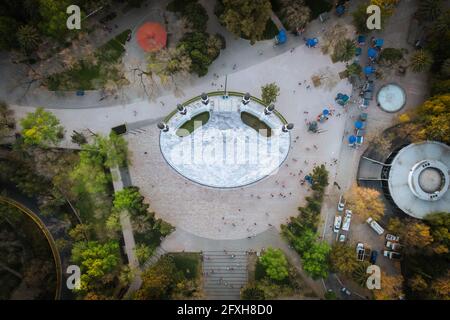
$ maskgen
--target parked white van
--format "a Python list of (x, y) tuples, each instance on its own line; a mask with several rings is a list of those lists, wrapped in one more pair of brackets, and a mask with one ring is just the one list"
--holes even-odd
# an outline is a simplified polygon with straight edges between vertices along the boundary
[(371, 227), (378, 235), (382, 235), (384, 233), (384, 229), (374, 220), (370, 217), (365, 221), (371, 226)]

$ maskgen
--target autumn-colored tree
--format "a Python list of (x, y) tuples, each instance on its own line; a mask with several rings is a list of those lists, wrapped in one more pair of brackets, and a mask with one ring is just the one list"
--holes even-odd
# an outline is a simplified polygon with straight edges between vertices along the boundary
[(374, 220), (379, 220), (384, 214), (385, 207), (383, 202), (380, 197), (380, 192), (374, 189), (362, 187), (355, 185), (354, 184), (347, 194), (346, 198), (347, 198), (348, 207), (356, 214), (365, 220), (371, 216)]
[(374, 289), (374, 296), (376, 300), (396, 300), (400, 299), (403, 295), (403, 278), (401, 275), (395, 276), (388, 276), (385, 272), (381, 271), (381, 289)]
[(157, 263), (145, 271), (142, 275), (142, 285), (135, 295), (135, 299), (142, 300), (154, 300), (169, 299), (175, 286), (179, 279), (179, 275), (173, 262), (168, 256), (163, 256)]
[(407, 280), (408, 286), (412, 290), (418, 292), (426, 290), (428, 287), (427, 281), (419, 274), (416, 274)]
[(425, 222), (430, 226), (431, 234), (434, 240), (432, 245), (433, 249), (436, 254), (447, 254), (450, 250), (450, 213), (447, 212), (431, 213), (425, 217)]
[(157, 76), (163, 85), (170, 85), (178, 76), (185, 77), (188, 75), (191, 69), (192, 62), (184, 47), (164, 49), (150, 53), (148, 56), (147, 75), (150, 77)]
[(423, 223), (415, 220), (409, 219), (400, 220), (399, 218), (391, 218), (388, 225), (388, 230), (400, 236), (400, 239), (405, 248), (406, 251), (410, 251), (427, 246), (433, 242), (433, 238), (430, 233), (430, 227)]
[(418, 132), (423, 139), (438, 140), (450, 144), (450, 94), (446, 94), (444, 95), (436, 96), (431, 98), (421, 105), (417, 110), (418, 122), (424, 127)]
[(330, 261), (330, 266), (333, 271), (346, 275), (351, 275), (356, 269), (360, 263), (356, 259), (356, 254), (354, 248), (348, 245), (338, 242), (333, 244), (329, 257)]
[(433, 292), (437, 299), (441, 299), (450, 300), (450, 271), (448, 271), (446, 275), (438, 278), (433, 281), (432, 280), (431, 288)]
[(381, 10), (382, 16), (386, 17), (386, 18), (390, 16), (394, 13), (395, 8), (399, 1), (400, 0), (371, 0), (371, 4), (379, 6)]

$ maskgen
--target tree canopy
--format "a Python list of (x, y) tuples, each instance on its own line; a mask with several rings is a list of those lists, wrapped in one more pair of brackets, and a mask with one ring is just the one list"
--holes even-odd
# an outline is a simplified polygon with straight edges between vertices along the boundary
[(383, 202), (380, 197), (381, 196), (380, 192), (374, 189), (362, 187), (355, 185), (348, 191), (347, 198), (348, 207), (356, 214), (365, 220), (371, 216), (374, 220), (379, 220), (384, 214), (385, 207)]
[(262, 38), (266, 26), (266, 22), (270, 19), (271, 9), (271, 4), (269, 0), (222, 0), (224, 11), (220, 18), (223, 24), (224, 23), (228, 30), (240, 38), (242, 34), (249, 38), (252, 45), (253, 44)]
[(280, 249), (268, 248), (263, 254), (260, 258), (260, 262), (264, 267), (267, 274), (271, 279), (275, 280), (280, 281), (284, 279), (288, 276), (288, 264), (286, 258), (284, 254)]
[(24, 118), (19, 121), (22, 127), (22, 133), (25, 144), (46, 147), (53, 144), (57, 144), (62, 138), (63, 134), (63, 129), (57, 117), (50, 112), (46, 111), (41, 107), (38, 107), (35, 112), (28, 113)]

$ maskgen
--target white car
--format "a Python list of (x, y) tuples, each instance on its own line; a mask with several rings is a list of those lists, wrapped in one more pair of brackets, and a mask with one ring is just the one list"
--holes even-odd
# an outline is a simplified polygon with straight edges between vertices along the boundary
[(398, 251), (402, 249), (402, 245), (398, 244), (400, 243), (389, 241), (386, 242), (386, 247), (391, 250), (396, 251)]
[(346, 235), (345, 234), (341, 234), (339, 237), (339, 242), (345, 242), (346, 238)]
[(339, 204), (338, 202), (337, 210), (338, 212), (342, 212), (344, 209), (346, 202), (346, 201), (342, 195), (341, 195), (339, 199)]
[(399, 241), (399, 236), (396, 236), (391, 234), (387, 234), (386, 236), (386, 240), (391, 241)]
[(346, 212), (343, 222), (342, 230), (347, 231), (349, 231), (350, 227), (351, 220), (352, 216), (352, 212), (349, 210), (344, 211)]
[(364, 244), (362, 243), (358, 243), (356, 247), (356, 251), (358, 254), (359, 251), (364, 249)]
[(384, 250), (383, 253), (384, 256), (390, 259), (395, 260), (399, 260), (403, 257), (402, 256), (400, 253), (393, 251)]
[(338, 233), (341, 226), (342, 221), (342, 217), (340, 216), (335, 216), (334, 223), (334, 232), (337, 233)]

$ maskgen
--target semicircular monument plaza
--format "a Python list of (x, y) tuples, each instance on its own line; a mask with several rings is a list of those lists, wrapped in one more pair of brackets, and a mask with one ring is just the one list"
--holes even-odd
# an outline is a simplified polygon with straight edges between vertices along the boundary
[(294, 126), (288, 123), (275, 109), (273, 105), (266, 106), (262, 101), (247, 94), (235, 92), (230, 93), (214, 92), (209, 94), (205, 93), (182, 104), (163, 121), (157, 125), (161, 129), (160, 138), (160, 149), (166, 161), (173, 169), (186, 178), (201, 185), (218, 188), (231, 188), (240, 187), (254, 183), (277, 171), (280, 166), (287, 157), (290, 145), (290, 135), (289, 131)]

